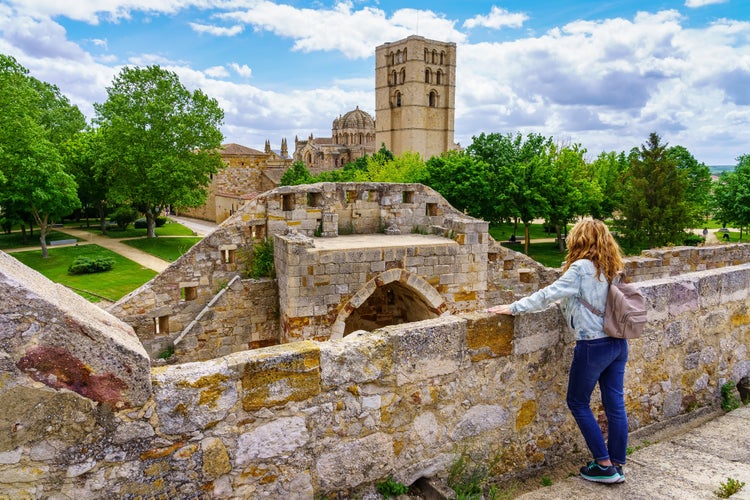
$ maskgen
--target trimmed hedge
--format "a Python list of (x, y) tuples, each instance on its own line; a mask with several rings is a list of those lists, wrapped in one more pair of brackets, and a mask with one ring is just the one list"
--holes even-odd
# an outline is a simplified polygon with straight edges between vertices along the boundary
[(68, 269), (68, 273), (72, 275), (89, 274), (104, 272), (112, 269), (115, 263), (114, 259), (107, 257), (100, 257), (92, 258), (81, 256), (75, 258), (73, 262)]

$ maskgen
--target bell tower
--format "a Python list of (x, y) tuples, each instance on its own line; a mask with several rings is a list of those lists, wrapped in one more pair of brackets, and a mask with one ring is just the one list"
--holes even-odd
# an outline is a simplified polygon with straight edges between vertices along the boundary
[(456, 44), (431, 40), (418, 36), (410, 36), (405, 39), (380, 45), (376, 49), (376, 120), (376, 149), (383, 144), (396, 155), (409, 151), (418, 152), (424, 160), (455, 148), (454, 136), (456, 60)]

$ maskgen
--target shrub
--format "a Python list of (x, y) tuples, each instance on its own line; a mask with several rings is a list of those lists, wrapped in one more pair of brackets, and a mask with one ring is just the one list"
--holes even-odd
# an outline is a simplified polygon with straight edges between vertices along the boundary
[(695, 234), (686, 234), (683, 240), (683, 244), (687, 246), (696, 246), (704, 242), (704, 240), (702, 236)]
[(735, 387), (734, 382), (730, 380), (725, 383), (721, 386), (721, 406), (723, 410), (728, 412), (733, 410), (739, 408), (741, 404), (738, 396), (734, 393)]
[(269, 238), (254, 245), (253, 249), (252, 260), (249, 267), (249, 276), (256, 279), (263, 277), (268, 277), (272, 278), (275, 276), (274, 255), (273, 240)]
[(114, 221), (119, 229), (123, 230), (127, 229), (127, 226), (135, 221), (137, 217), (138, 213), (134, 208), (130, 207), (121, 207), (116, 210), (110, 216), (110, 220)]
[[(134, 225), (135, 229), (147, 229), (147, 220), (144, 216), (135, 220)], [(155, 220), (155, 227), (162, 227), (166, 223), (168, 219), (162, 216), (158, 216)]]
[(75, 258), (68, 269), (68, 273), (72, 275), (89, 274), (104, 272), (112, 269), (114, 265), (114, 259), (107, 257), (100, 257), (92, 258), (81, 256)]
[(384, 481), (377, 484), (377, 491), (385, 498), (396, 497), (408, 493), (409, 489), (408, 487), (396, 481), (389, 477), (388, 479)]

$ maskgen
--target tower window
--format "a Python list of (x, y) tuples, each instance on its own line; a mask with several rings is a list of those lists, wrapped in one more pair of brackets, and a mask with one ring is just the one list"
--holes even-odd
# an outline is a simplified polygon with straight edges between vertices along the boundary
[(429, 107), (437, 107), (437, 100), (438, 102), (437, 94), (435, 91), (431, 91), (429, 95)]
[(438, 70), (436, 74), (436, 84), (439, 85), (442, 83), (442, 71)]
[(425, 71), (425, 83), (430, 83), (430, 71), (431, 70), (427, 69)]
[(401, 83), (404, 84), (406, 79), (406, 74), (405, 69), (402, 69), (401, 72)]
[(402, 103), (401, 97), (401, 93), (397, 91), (396, 96), (396, 107), (401, 107)]

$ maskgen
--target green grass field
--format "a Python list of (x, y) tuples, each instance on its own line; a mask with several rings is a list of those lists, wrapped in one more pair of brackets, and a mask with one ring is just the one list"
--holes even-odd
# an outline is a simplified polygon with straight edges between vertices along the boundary
[[(24, 240), (20, 232), (13, 232), (9, 234), (0, 234), (0, 249), (4, 250), (12, 248), (33, 247), (41, 247), (40, 242), (38, 229), (35, 229), (34, 233), (30, 236), (27, 230), (26, 239)], [(73, 239), (71, 236), (54, 230), (47, 234), (47, 242), (58, 240)]]
[[(194, 232), (188, 228), (180, 224), (170, 220), (161, 227), (155, 227), (155, 234), (158, 236), (194, 236)], [(120, 230), (115, 227), (110, 227), (107, 231), (107, 236), (116, 239), (145, 237), (147, 232), (146, 228), (136, 229), (131, 223), (126, 230)], [(98, 226), (94, 227), (81, 229), (93, 232), (100, 233)]]
[[(103, 298), (108, 300), (115, 301), (142, 285), (154, 277), (157, 273), (104, 248), (92, 244), (49, 249), (49, 256), (46, 260), (42, 258), (39, 250), (12, 253), (11, 255), (29, 267), (41, 273), (52, 281), (69, 287), (90, 301), (97, 302)], [(73, 261), (77, 256), (96, 257), (108, 257), (115, 260), (115, 264), (112, 270), (102, 273), (79, 275), (70, 275), (66, 272)]]
[(203, 238), (197, 237), (174, 237), (172, 238), (153, 238), (151, 239), (145, 238), (129, 240), (124, 240), (123, 243), (167, 261), (172, 262), (176, 260), (194, 245)]

